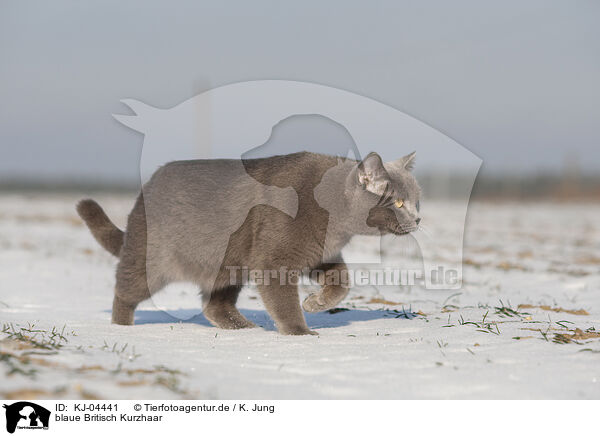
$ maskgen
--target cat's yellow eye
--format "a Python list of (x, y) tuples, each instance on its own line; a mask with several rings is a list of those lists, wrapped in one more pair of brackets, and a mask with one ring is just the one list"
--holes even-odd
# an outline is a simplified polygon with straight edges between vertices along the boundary
[(398, 208), (402, 208), (404, 203), (403, 200), (399, 199), (397, 199), (394, 203), (394, 205)]

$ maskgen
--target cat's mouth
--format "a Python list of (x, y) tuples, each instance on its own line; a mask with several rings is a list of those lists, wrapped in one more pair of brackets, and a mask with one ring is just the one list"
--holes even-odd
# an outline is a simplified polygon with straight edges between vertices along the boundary
[(366, 221), (367, 226), (377, 229), (382, 235), (387, 234), (392, 234), (398, 236), (406, 235), (419, 230), (419, 225), (420, 219), (412, 220), (399, 220), (397, 216), (389, 209), (379, 207), (375, 207), (369, 211), (369, 214)]
[(384, 232), (398, 236), (403, 236), (418, 230), (418, 226), (412, 226), (407, 228), (399, 226), (394, 226), (396, 227), (383, 229)]

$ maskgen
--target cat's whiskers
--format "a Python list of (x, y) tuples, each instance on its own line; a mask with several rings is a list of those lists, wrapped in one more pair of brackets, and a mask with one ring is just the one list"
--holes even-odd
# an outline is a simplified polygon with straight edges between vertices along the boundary
[(421, 225), (419, 225), (417, 229), (417, 230), (422, 232), (427, 236), (430, 238), (432, 238), (432, 234), (431, 234), (430, 230), (428, 230), (425, 226)]

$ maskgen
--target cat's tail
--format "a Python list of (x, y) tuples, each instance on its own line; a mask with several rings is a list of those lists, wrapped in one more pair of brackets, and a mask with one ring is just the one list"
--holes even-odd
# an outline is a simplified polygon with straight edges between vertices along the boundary
[(124, 232), (115, 226), (105, 213), (98, 203), (90, 199), (86, 199), (79, 202), (77, 206), (77, 211), (80, 216), (85, 222), (94, 237), (101, 246), (112, 254), (118, 257), (124, 240)]

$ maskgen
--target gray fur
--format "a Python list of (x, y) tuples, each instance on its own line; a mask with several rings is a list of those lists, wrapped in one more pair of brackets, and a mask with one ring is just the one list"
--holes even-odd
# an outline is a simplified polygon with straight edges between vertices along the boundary
[(123, 243), (124, 236), (124, 232), (117, 228), (110, 220), (99, 205), (94, 201), (89, 199), (80, 201), (77, 206), (77, 210), (79, 214), (86, 223), (91, 232), (94, 237), (100, 244), (104, 248), (112, 254), (118, 256)]
[[(254, 327), (234, 306), (244, 283), (241, 275), (231, 284), (229, 267), (239, 266), (255, 270), (280, 272), (267, 284), (259, 284), (258, 289), (267, 310), (281, 334), (317, 334), (308, 329), (300, 305), (297, 286), (278, 279), (283, 270), (346, 270), (340, 251), (354, 235), (391, 233), (401, 235), (417, 230), (420, 189), (410, 170), (415, 154), (384, 165), (377, 154), (372, 153), (361, 162), (313, 153), (302, 152), (289, 155), (247, 160), (205, 160), (172, 162), (159, 169), (144, 187), (130, 215), (120, 251), (116, 246), (119, 233), (96, 203), (88, 199), (79, 204), (78, 211), (102, 246), (119, 257), (112, 320), (118, 324), (133, 324), (135, 306), (171, 282), (186, 281), (198, 284), (202, 290), (205, 317), (215, 326), (232, 329)], [(326, 310), (338, 304), (348, 293), (348, 283), (328, 284), (321, 280), (321, 290), (306, 299), (301, 307), (310, 312)], [(405, 203), (399, 208), (393, 204), (399, 198)]]

